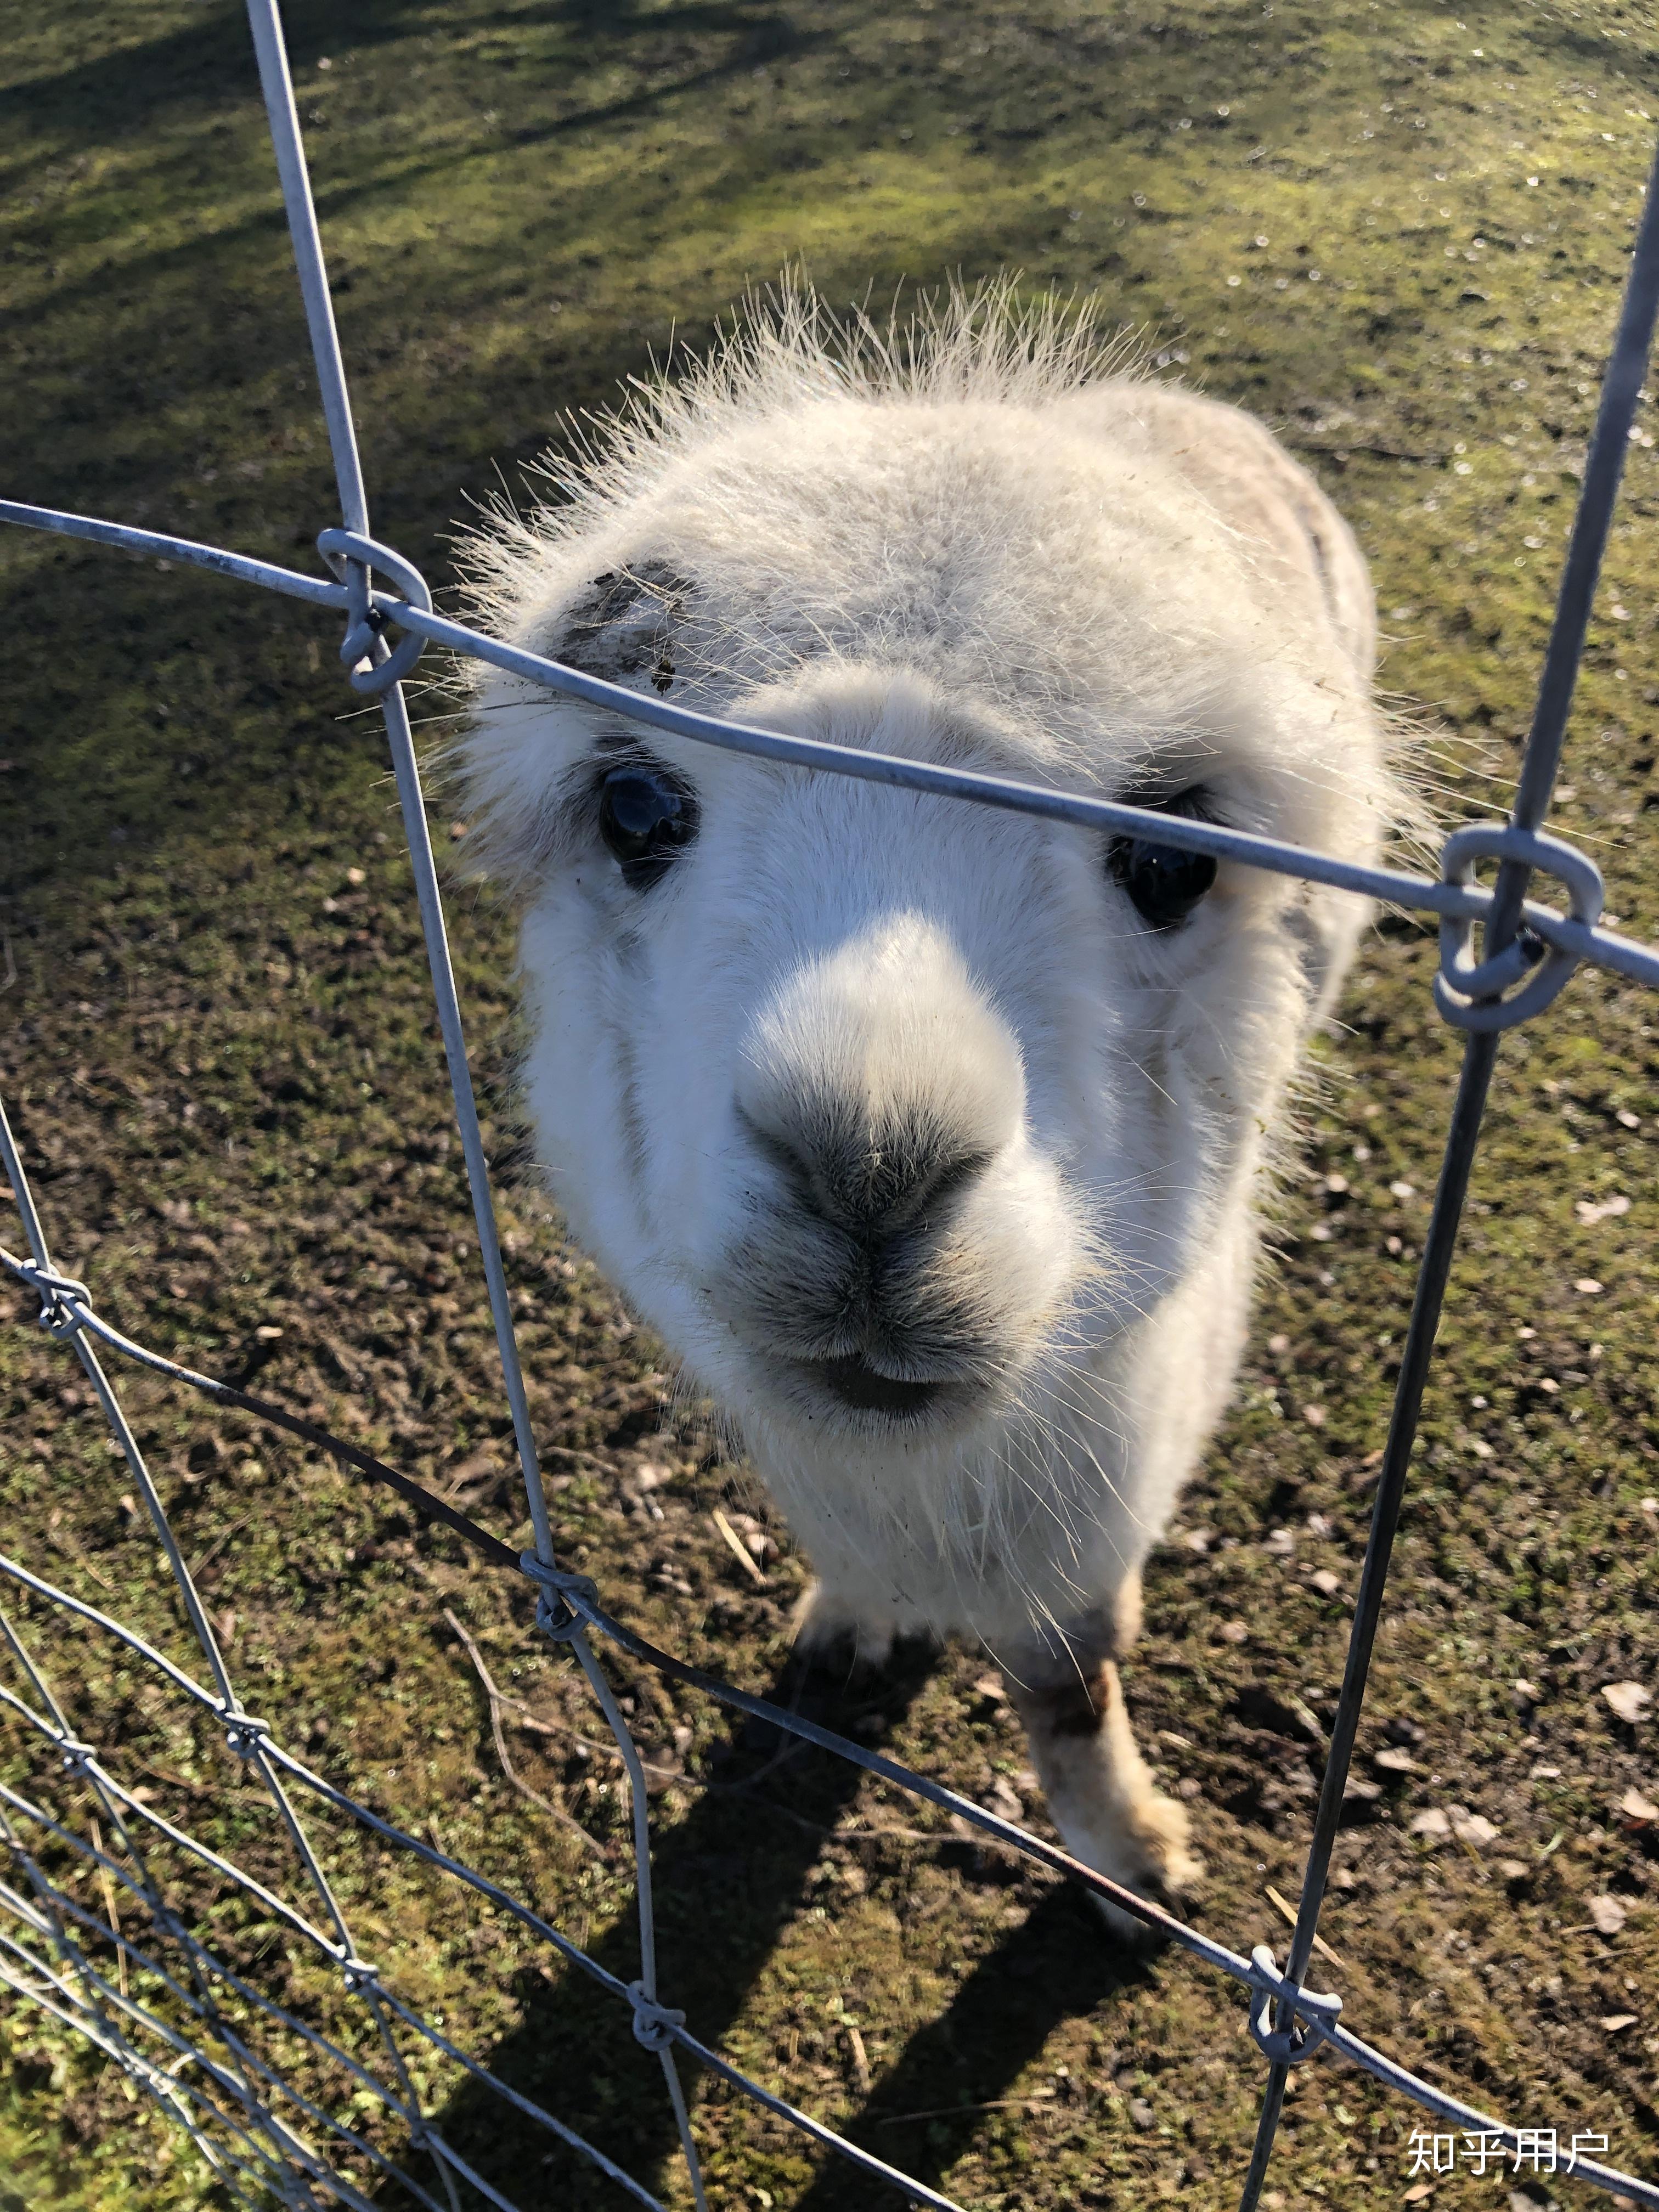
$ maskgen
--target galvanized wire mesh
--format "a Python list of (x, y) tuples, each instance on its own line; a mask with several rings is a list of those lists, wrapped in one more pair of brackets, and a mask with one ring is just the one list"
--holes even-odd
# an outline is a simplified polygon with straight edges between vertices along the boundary
[[(40, 1324), (80, 1362), (143, 1504), (201, 1666), (191, 1674), (128, 1626), (0, 1553), (14, 1605), (0, 1611), (0, 1708), (44, 1756), (35, 1793), (0, 1783), (0, 1984), (84, 2036), (184, 2130), (229, 2198), (250, 2205), (368, 2207), (386, 2182), (435, 2212), (512, 2203), (443, 2136), (422, 2086), (435, 2053), (647, 2206), (659, 2198), (554, 2113), (481, 2065), (361, 1953), (315, 1839), (320, 1820), (412, 1856), (522, 1929), (631, 2010), (634, 2037), (659, 2063), (693, 2201), (705, 2200), (679, 2059), (708, 2070), (904, 2197), (950, 2210), (951, 2200), (801, 2112), (704, 2045), (659, 1985), (655, 1954), (647, 1772), (595, 1650), (595, 1639), (781, 1731), (816, 1744), (1092, 1890), (1241, 1984), (1268, 2075), (1242, 2202), (1252, 2212), (1267, 2173), (1290, 2069), (1326, 2047), (1520, 2165), (1540, 2133), (1477, 2112), (1364, 2041), (1344, 2022), (1340, 1999), (1305, 1987), (1425, 1381), (1500, 1034), (1546, 1008), (1580, 963), (1659, 984), (1659, 952), (1599, 927), (1602, 886), (1593, 863), (1543, 828), (1659, 301), (1659, 162), (1646, 195), (1515, 800), (1509, 819), (1460, 829), (1444, 845), (1439, 878), (1346, 862), (1211, 823), (726, 723), (631, 693), (438, 616), (419, 572), (373, 538), (276, 0), (249, 0), (250, 18), (338, 484), (343, 524), (318, 538), (333, 581), (162, 534), (7, 501), (0, 519), (190, 562), (343, 613), (350, 684), (380, 704), (392, 758), (534, 1543), (522, 1556), (376, 1457), (284, 1408), (176, 1364), (126, 1337), (98, 1311), (91, 1290), (56, 1269), (21, 1153), (0, 1109), (0, 1160), (16, 1200), (26, 1252), (0, 1249), (0, 1263), (39, 1296)], [(1151, 825), (1159, 842), (1350, 890), (1440, 919), (1437, 1006), (1468, 1037), (1380, 1470), (1346, 1668), (1293, 1934), (1282, 1966), (1265, 1943), (1244, 1957), (939, 1783), (687, 1665), (610, 1615), (592, 1582), (560, 1566), (524, 1389), (403, 681), (431, 641), (543, 685), (724, 750), (1121, 833)], [(488, 1565), (533, 1584), (538, 1627), (572, 1651), (605, 1719), (628, 1778), (635, 1867), (640, 1974), (628, 1984), (501, 1885), (380, 1815), (306, 1765), (242, 1699), (99, 1348), (304, 1439), (458, 1533)], [(77, 1629), (223, 1734), (264, 1822), (258, 1875), (170, 1820), (72, 1728), (29, 1631), (49, 1615)], [(283, 1936), (301, 1960), (300, 2002), (280, 2004), (219, 1932), (228, 1900)], [(1659, 2185), (1607, 2166), (1576, 2140), (1564, 2171), (1659, 2212)], [(1535, 874), (1563, 885), (1566, 913), (1527, 897)], [(1491, 890), (1474, 880), (1480, 860), (1498, 863)]]

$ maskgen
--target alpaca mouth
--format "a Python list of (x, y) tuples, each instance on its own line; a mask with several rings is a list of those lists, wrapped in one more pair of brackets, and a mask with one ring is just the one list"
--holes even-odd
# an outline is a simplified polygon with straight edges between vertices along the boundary
[(845, 1406), (855, 1411), (884, 1413), (890, 1416), (916, 1417), (933, 1407), (946, 1387), (936, 1381), (907, 1381), (886, 1375), (858, 1356), (850, 1357), (802, 1364), (807, 1373)]

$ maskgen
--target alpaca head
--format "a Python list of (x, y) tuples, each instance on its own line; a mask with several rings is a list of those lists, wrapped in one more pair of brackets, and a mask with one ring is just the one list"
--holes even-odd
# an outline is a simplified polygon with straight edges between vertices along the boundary
[[(1302, 1040), (1341, 975), (1360, 917), (1340, 896), (1158, 845), (728, 755), (493, 676), (480, 695), (465, 764), (485, 858), (520, 888), (532, 1040), (525, 1073), (541, 1163), (576, 1233), (767, 1462), (832, 1484), (845, 1466), (946, 1464), (1018, 1424), (1078, 1407), (1104, 1361), (1236, 1229)], [(1359, 857), (1375, 850), (1387, 796), (1364, 665), (1292, 557), (1249, 538), (1158, 449), (1157, 387), (1091, 380), (1063, 331), (946, 317), (907, 366), (859, 367), (826, 349), (809, 308), (759, 331), (621, 428), (555, 507), (486, 533), (485, 612), (515, 640), (595, 674), (752, 724), (1223, 820)]]

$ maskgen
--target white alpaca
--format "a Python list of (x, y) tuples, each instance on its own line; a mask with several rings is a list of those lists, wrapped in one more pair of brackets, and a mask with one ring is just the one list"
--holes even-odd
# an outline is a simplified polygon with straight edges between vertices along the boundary
[[(1158, 846), (737, 757), (486, 672), (464, 763), (488, 865), (517, 887), (533, 1042), (524, 1073), (542, 1164), (574, 1232), (734, 1423), (817, 1568), (809, 1637), (849, 1632), (869, 1655), (905, 1633), (978, 1637), (1007, 1674), (1055, 1823), (1077, 1856), (1146, 1894), (1176, 1894), (1194, 1878), (1185, 1810), (1158, 1795), (1131, 1735), (1115, 1663), (1139, 1630), (1142, 1566), (1228, 1397), (1244, 1340), (1264, 1161), (1303, 1043), (1336, 991), (1364, 916), (1353, 899)], [(1245, 415), (1130, 375), (1080, 321), (994, 293), (951, 301), (896, 343), (837, 326), (803, 293), (750, 319), (707, 367), (636, 403), (562, 484), (562, 502), (486, 531), (477, 600), (496, 633), (595, 674), (752, 724), (1201, 815), (1365, 861), (1374, 859), (1395, 802), (1370, 690), (1376, 635), (1367, 574), (1352, 535), (1310, 477)]]

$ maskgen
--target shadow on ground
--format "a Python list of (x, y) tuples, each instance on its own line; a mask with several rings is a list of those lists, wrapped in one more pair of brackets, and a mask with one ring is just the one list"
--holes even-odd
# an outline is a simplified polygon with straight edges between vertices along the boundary
[[(704, 1791), (677, 1826), (659, 1826), (653, 1863), (661, 1989), (702, 2042), (721, 2048), (805, 1895), (827, 1835), (858, 1794), (862, 1770), (750, 1719), (733, 1730), (718, 1787)], [(849, 2133), (876, 2156), (936, 2185), (1061, 2020), (1088, 2013), (1145, 1971), (1099, 1927), (1084, 1900), (1062, 1887), (1046, 1898), (992, 1954), (977, 1961), (945, 2013), (915, 2034), (876, 2087)], [(642, 2072), (658, 2063), (633, 2040), (630, 2017), (606, 1991), (574, 1973), (526, 1985), (521, 2025), (487, 2060), (501, 2081), (551, 2109), (649, 2187), (659, 2185), (678, 2144), (666, 2094), (642, 2094)], [(546, 2202), (583, 2212), (616, 2204), (616, 2186), (473, 2081), (435, 2118), (444, 2136), (487, 2179), (522, 2196), (527, 2174), (545, 2174)], [(851, 1676), (787, 1662), (764, 1694), (842, 1733), (893, 1733), (932, 1673), (934, 1655), (920, 1647), (902, 1650), (881, 1674)], [(881, 2185), (849, 2162), (830, 2155), (801, 2203), (800, 2212), (853, 2212), (884, 2195)], [(637, 1926), (630, 1912), (592, 1947), (592, 1956), (624, 1981), (639, 1974)], [(785, 2077), (784, 2092), (810, 2111), (818, 2103), (805, 2083)], [(978, 1860), (973, 1845), (944, 1846)]]

